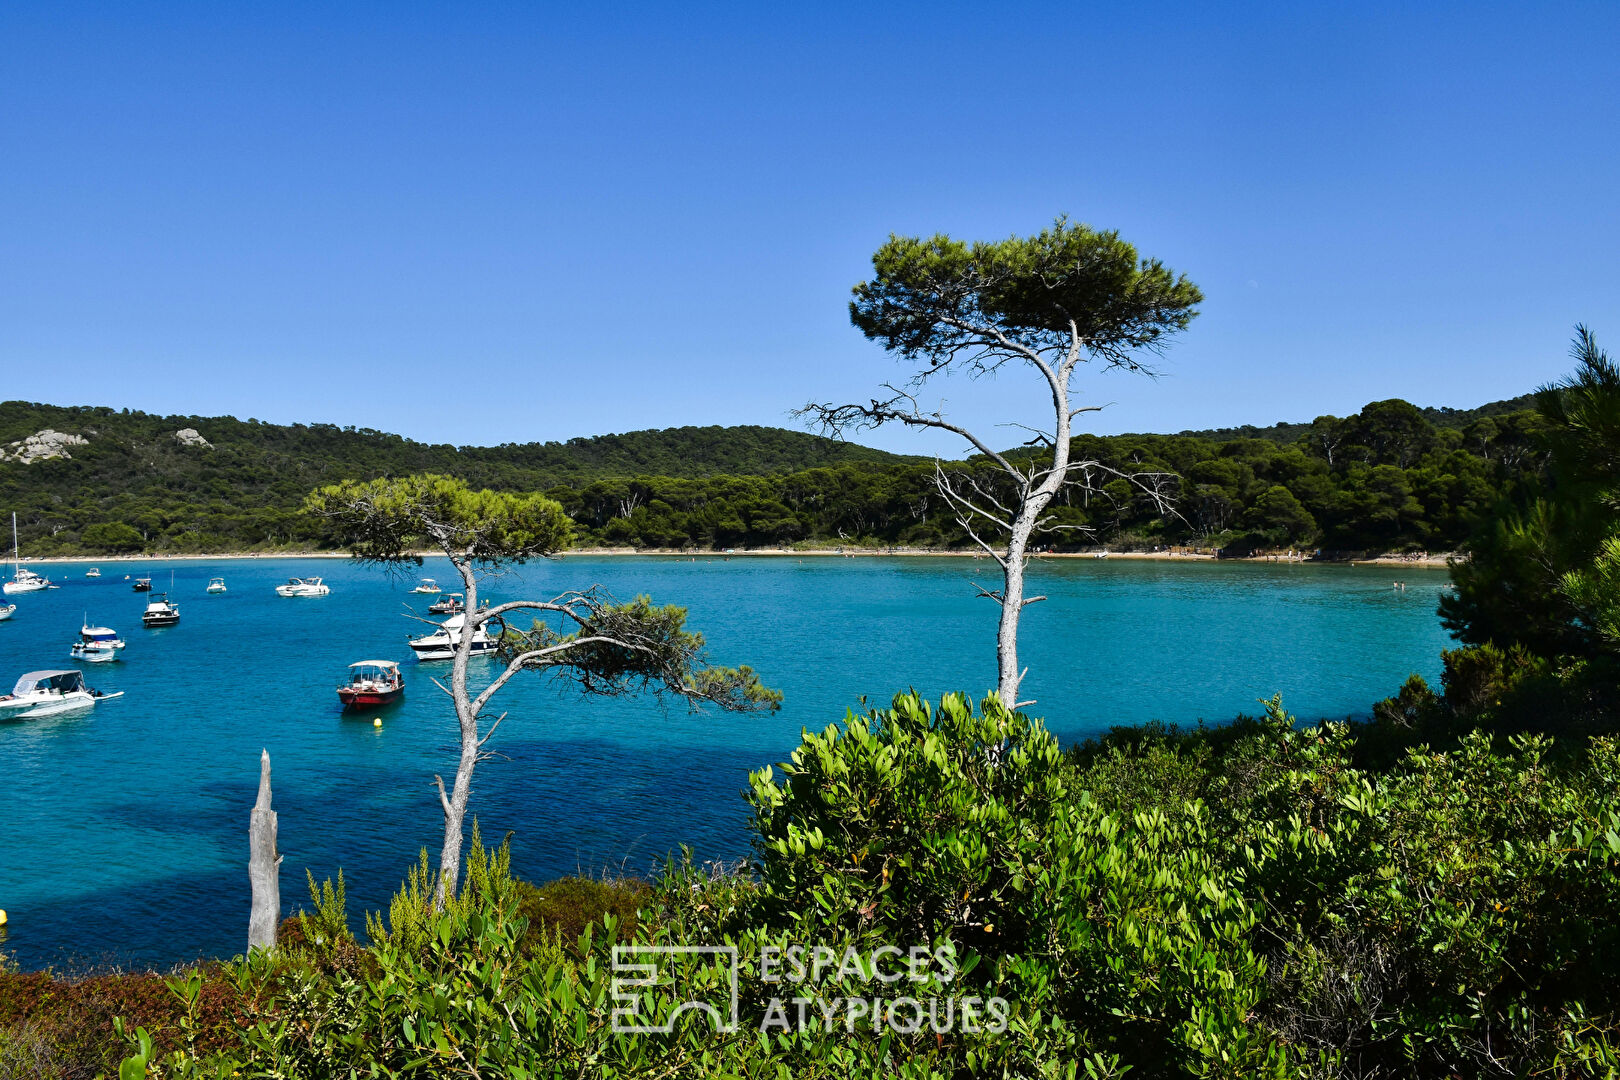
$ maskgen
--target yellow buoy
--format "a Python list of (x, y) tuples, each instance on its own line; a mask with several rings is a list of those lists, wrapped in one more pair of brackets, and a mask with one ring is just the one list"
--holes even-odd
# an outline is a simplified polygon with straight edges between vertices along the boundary
[(382, 726), (382, 722), (381, 718), (374, 718), (373, 723), (374, 727), (380, 728)]
[(6, 912), (2, 909), (0, 909), (0, 927), (6, 926), (7, 918)]

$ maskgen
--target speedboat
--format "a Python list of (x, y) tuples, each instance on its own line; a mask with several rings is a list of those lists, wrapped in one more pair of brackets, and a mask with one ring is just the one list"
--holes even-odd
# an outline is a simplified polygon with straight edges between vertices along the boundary
[(223, 577), (212, 577), (206, 589), (206, 593), (215, 594), (225, 593), (227, 590)]
[(88, 578), (99, 578), (101, 575), (99, 568), (92, 567), (86, 572), (85, 576)]
[(423, 578), (418, 586), (411, 591), (420, 594), (437, 594), (442, 591), (433, 578)]
[(17, 609), (17, 605), (13, 604), (0, 604), (0, 621), (4, 621), (11, 618)]
[(70, 654), (73, 658), (93, 663), (118, 660), (118, 652), (126, 648), (126, 643), (120, 639), (116, 631), (106, 627), (92, 627), (86, 623), (82, 625), (80, 639), (71, 647)]
[(396, 662), (385, 660), (370, 660), (351, 664), (348, 669), (347, 682), (337, 688), (338, 697), (346, 708), (357, 710), (378, 707), (393, 703), (402, 696), (404, 688), (403, 678)]
[(31, 718), (80, 710), (94, 706), (97, 702), (122, 696), (122, 692), (105, 694), (85, 686), (82, 673), (76, 670), (32, 671), (18, 678), (11, 694), (0, 697), (0, 720)]
[[(455, 615), (441, 623), (438, 630), (431, 634), (415, 639), (408, 639), (408, 644), (419, 660), (426, 661), (453, 659), (465, 625), (465, 613)], [(491, 653), (499, 647), (499, 641), (489, 636), (481, 624), (472, 634), (470, 650), (472, 655)]]
[(132, 586), (133, 592), (150, 592), (152, 589), (152, 582), (150, 577), (141, 577), (135, 579)]
[(447, 615), (460, 613), (466, 610), (462, 593), (452, 593), (443, 596), (432, 604), (427, 609), (430, 614), (443, 614)]
[(330, 594), (330, 588), (323, 583), (321, 577), (311, 577), (307, 578), (292, 578), (286, 583), (275, 588), (276, 593), (283, 597), (307, 597), (324, 596)]
[(177, 624), (180, 618), (180, 611), (178, 605), (169, 602), (166, 593), (153, 595), (142, 615), (143, 626), (150, 628), (160, 628)]
[(14, 571), (12, 580), (4, 583), (0, 590), (7, 595), (45, 590), (52, 587), (48, 579), (20, 565), (20, 551), (18, 543), (17, 522), (16, 514), (13, 512), (14, 554)]

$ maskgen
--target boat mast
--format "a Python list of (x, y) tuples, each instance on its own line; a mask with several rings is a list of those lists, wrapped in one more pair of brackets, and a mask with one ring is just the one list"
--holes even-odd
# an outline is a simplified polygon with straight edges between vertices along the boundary
[(17, 517), (14, 511), (12, 515), (13, 521), (14, 545), (14, 580), (17, 576), (17, 572), (20, 567), (20, 549), (18, 543)]

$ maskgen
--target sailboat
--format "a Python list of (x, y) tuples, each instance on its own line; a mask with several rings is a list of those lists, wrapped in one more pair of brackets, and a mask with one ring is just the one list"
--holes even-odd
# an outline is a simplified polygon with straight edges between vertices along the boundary
[(17, 519), (14, 511), (12, 515), (13, 521), (14, 547), (14, 572), (12, 580), (4, 583), (0, 588), (7, 595), (44, 590), (51, 587), (49, 580), (20, 565), (20, 551), (18, 543)]

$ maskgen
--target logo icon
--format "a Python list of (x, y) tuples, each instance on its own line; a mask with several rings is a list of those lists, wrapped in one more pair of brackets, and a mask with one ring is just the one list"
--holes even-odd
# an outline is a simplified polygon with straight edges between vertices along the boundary
[[(612, 951), (612, 1030), (617, 1034), (670, 1034), (681, 1014), (689, 1012), (708, 1014), (717, 1033), (735, 1032), (739, 1025), (739, 958), (736, 946), (663, 946), (615, 945)], [(644, 1002), (652, 1008), (652, 1015), (642, 1010)]]

